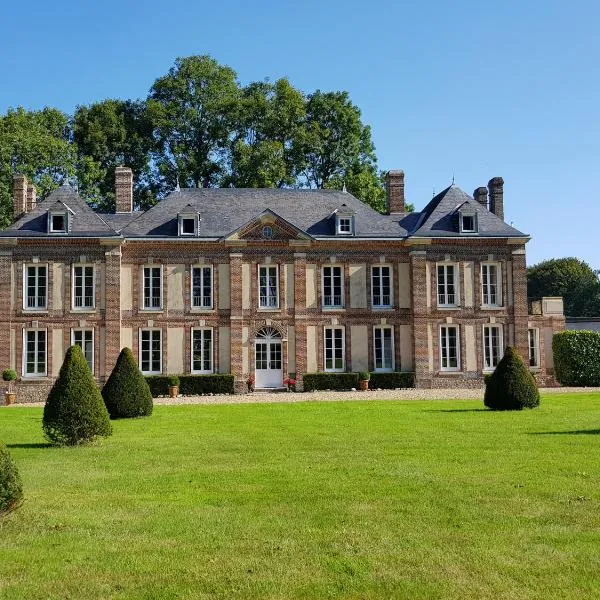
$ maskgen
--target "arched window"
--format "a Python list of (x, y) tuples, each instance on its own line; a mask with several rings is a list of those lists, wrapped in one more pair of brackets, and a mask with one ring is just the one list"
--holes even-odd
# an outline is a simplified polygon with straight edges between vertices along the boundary
[(257, 332), (256, 337), (258, 339), (270, 340), (273, 339), (281, 339), (281, 335), (279, 331), (272, 327), (267, 326), (262, 328)]

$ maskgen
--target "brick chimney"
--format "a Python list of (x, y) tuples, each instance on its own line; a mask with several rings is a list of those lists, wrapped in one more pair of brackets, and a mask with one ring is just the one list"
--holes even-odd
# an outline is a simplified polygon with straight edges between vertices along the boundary
[(27, 212), (28, 183), (26, 177), (23, 175), (19, 174), (13, 176), (13, 220), (15, 221)]
[(394, 170), (388, 172), (386, 176), (386, 184), (387, 204), (388, 214), (405, 213), (404, 180), (404, 172), (401, 170)]
[(32, 184), (27, 184), (27, 212), (29, 213), (33, 211), (36, 207), (36, 187)]
[(119, 166), (115, 170), (115, 182), (116, 212), (119, 213), (131, 213), (133, 209), (133, 176), (131, 168)]
[(473, 196), (476, 201), (480, 204), (487, 209), (488, 205), (488, 189), (482, 186), (475, 189)]
[(504, 182), (502, 177), (494, 177), (488, 181), (489, 199), (490, 197), (489, 206), (489, 210), (498, 217), (504, 221), (503, 196), (503, 186)]

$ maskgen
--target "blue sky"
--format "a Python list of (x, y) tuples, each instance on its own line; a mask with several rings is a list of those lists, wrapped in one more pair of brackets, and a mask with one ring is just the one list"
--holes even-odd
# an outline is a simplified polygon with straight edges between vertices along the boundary
[(353, 101), (361, 108), (364, 122), (371, 125), (381, 169), (405, 169), (407, 199), (419, 208), (454, 179), (468, 194), (497, 174), (505, 179), (505, 215), (508, 222), (533, 236), (528, 246), (528, 264), (552, 257), (577, 256), (600, 269), (600, 245), (595, 242), (600, 216), (600, 35), (600, 3), (591, 1), (558, 2), (554, 0), (422, 2), (331, 0), (293, 2), (260, 1), (250, 2), (137, 1), (67, 2), (56, 1), (10, 3), (4, 8), (0, 52), (3, 84), (0, 88), (0, 112), (18, 104), (34, 110), (49, 104), (70, 113), (76, 106), (110, 97), (129, 98), (144, 97), (155, 78), (167, 72), (177, 55), (208, 54), (237, 71), (241, 82), (285, 76), (302, 91), (348, 89)]

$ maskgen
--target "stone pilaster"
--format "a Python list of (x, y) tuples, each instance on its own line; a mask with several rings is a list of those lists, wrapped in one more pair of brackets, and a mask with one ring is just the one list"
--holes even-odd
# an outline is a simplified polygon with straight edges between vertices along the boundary
[(243, 325), (242, 294), (243, 296), (242, 283), (242, 261), (243, 255), (240, 253), (230, 253), (230, 322), (231, 344), (231, 372), (235, 378), (234, 384), (236, 393), (242, 393), (246, 391), (246, 380), (251, 373), (244, 373), (243, 360), (243, 352), (244, 352), (242, 331)]
[(105, 356), (105, 373), (97, 373), (101, 381), (105, 381), (107, 379), (115, 365), (121, 349), (121, 309), (120, 305), (121, 289), (121, 248), (119, 246), (105, 252), (105, 346), (104, 350)]
[(527, 295), (526, 262), (525, 247), (523, 246), (512, 251), (512, 257), (513, 298), (514, 330), (514, 344), (525, 363), (528, 364), (528, 310)]
[(303, 390), (303, 376), (307, 371), (307, 337), (306, 320), (307, 316), (306, 297), (306, 254), (302, 253), (294, 253), (294, 313), (296, 364), (296, 388), (299, 392)]
[(412, 290), (411, 304), (413, 315), (413, 346), (415, 381), (416, 387), (428, 387), (432, 376), (429, 370), (428, 339), (427, 332), (427, 314), (426, 251), (415, 249), (410, 252), (411, 278)]

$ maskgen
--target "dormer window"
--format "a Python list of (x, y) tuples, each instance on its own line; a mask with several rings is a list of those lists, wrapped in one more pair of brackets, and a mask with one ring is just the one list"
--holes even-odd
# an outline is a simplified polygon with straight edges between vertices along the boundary
[(48, 233), (68, 233), (68, 214), (65, 212), (48, 212)]
[(460, 233), (477, 233), (478, 230), (477, 225), (477, 217), (476, 213), (465, 213), (461, 212), (459, 215)]
[(352, 235), (352, 217), (338, 217), (337, 229), (337, 233), (341, 235)]
[(193, 236), (197, 235), (198, 219), (196, 214), (180, 214), (179, 217), (179, 228), (178, 226), (180, 236)]

